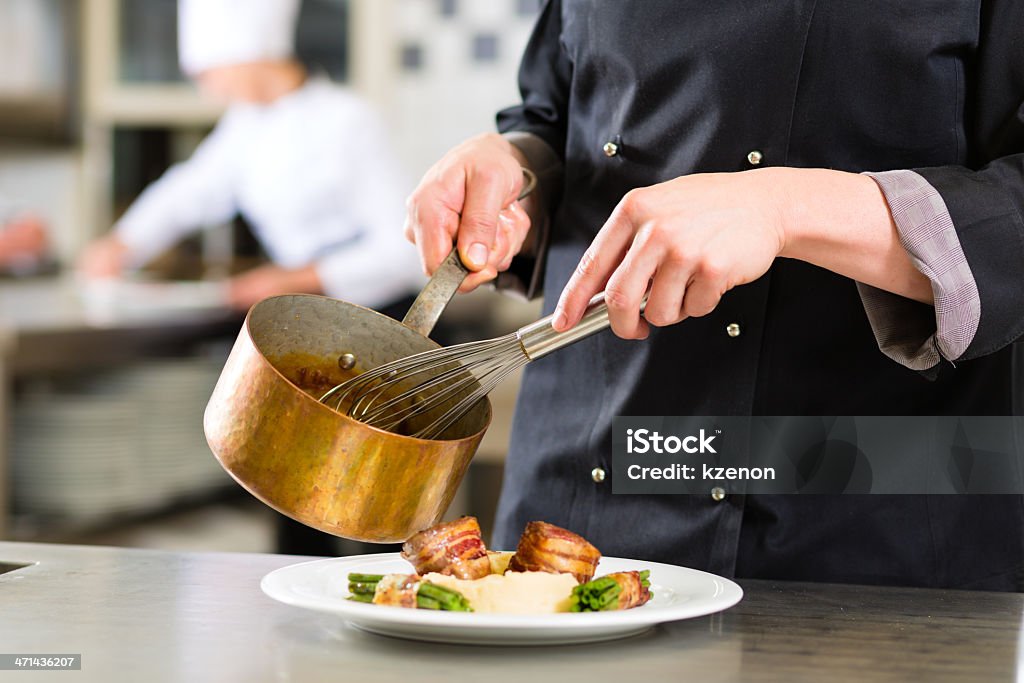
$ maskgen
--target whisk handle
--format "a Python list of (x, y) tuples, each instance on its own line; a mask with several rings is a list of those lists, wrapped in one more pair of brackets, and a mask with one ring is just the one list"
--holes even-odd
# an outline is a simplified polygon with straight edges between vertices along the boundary
[[(592, 297), (580, 322), (572, 328), (564, 332), (557, 332), (551, 326), (553, 316), (548, 316), (519, 329), (516, 333), (525, 353), (532, 361), (605, 329), (610, 326), (607, 307), (604, 300), (603, 292)], [(644, 311), (647, 301), (646, 294), (639, 310)]]

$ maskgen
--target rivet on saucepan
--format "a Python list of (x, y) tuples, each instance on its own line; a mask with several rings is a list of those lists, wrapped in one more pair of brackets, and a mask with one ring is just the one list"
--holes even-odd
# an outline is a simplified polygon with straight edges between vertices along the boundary
[(348, 370), (354, 367), (356, 360), (355, 356), (350, 353), (345, 353), (340, 355), (338, 359), (338, 363), (339, 367), (343, 370)]

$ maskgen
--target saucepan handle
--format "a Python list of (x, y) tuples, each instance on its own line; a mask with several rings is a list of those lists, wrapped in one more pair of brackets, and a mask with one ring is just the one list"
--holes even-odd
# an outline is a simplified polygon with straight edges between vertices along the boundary
[[(424, 336), (428, 336), (445, 309), (470, 271), (461, 261), (457, 248), (453, 248), (417, 297), (402, 321), (404, 325)], [(536, 175), (524, 167), (523, 172), (525, 177), (524, 184), (518, 198), (521, 200), (533, 191), (537, 183)]]
[(470, 271), (461, 261), (457, 249), (453, 249), (438, 268), (419, 294), (402, 321), (404, 325), (425, 336), (429, 335), (440, 316)]

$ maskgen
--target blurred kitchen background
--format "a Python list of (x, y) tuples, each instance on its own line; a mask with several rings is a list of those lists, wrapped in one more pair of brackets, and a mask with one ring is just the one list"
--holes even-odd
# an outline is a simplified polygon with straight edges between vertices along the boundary
[[(201, 428), (202, 411), (242, 319), (223, 304), (217, 281), (265, 257), (241, 220), (212, 227), (163, 256), (147, 269), (146, 279), (121, 286), (86, 284), (75, 278), (74, 262), (86, 243), (106, 232), (141, 190), (175, 162), (188, 157), (222, 112), (200, 97), (178, 68), (175, 0), (0, 0), (0, 221), (29, 223), (21, 238), (31, 244), (0, 265), (0, 533), (1, 539), (125, 545), (156, 548), (239, 551), (274, 551), (272, 514), (228, 479), (207, 449)], [(494, 111), (516, 101), (516, 64), (540, 4), (539, 0), (303, 0), (296, 51), (305, 63), (354, 89), (383, 113), (408, 177), (415, 179), (450, 146), (477, 132), (492, 130)], [(488, 527), (499, 486), (517, 382), (509, 381), (494, 395), (495, 419), (451, 513), (472, 512)], [(446, 315), (453, 342), (505, 333), (538, 315), (538, 306), (482, 291), (457, 300)]]

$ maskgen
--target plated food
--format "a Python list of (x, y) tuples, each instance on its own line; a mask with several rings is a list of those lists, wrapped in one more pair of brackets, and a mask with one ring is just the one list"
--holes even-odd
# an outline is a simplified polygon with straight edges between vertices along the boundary
[(594, 575), (602, 554), (580, 535), (545, 522), (529, 522), (514, 552), (495, 552), (486, 550), (477, 520), (470, 516), (419, 531), (404, 544), (401, 556), (412, 565), (413, 573), (372, 574), (349, 573), (348, 586), (352, 601), (408, 608), (448, 611), (511, 614), (534, 614), (623, 610), (643, 605), (652, 598), (648, 570), (619, 571), (594, 579)]
[(708, 615), (729, 608), (742, 598), (742, 589), (729, 579), (693, 569), (645, 560), (602, 556), (596, 571), (598, 578), (608, 574), (650, 571), (652, 598), (640, 608), (583, 613), (519, 614), (446, 611), (442, 610), (393, 608), (353, 601), (346, 589), (349, 575), (355, 573), (374, 575), (399, 574), (408, 575), (412, 570), (408, 561), (396, 553), (380, 553), (306, 561), (275, 569), (262, 579), (261, 588), (272, 599), (294, 607), (340, 618), (351, 627), (367, 632), (421, 641), (496, 646), (543, 646), (604, 641), (638, 635), (658, 624)]

